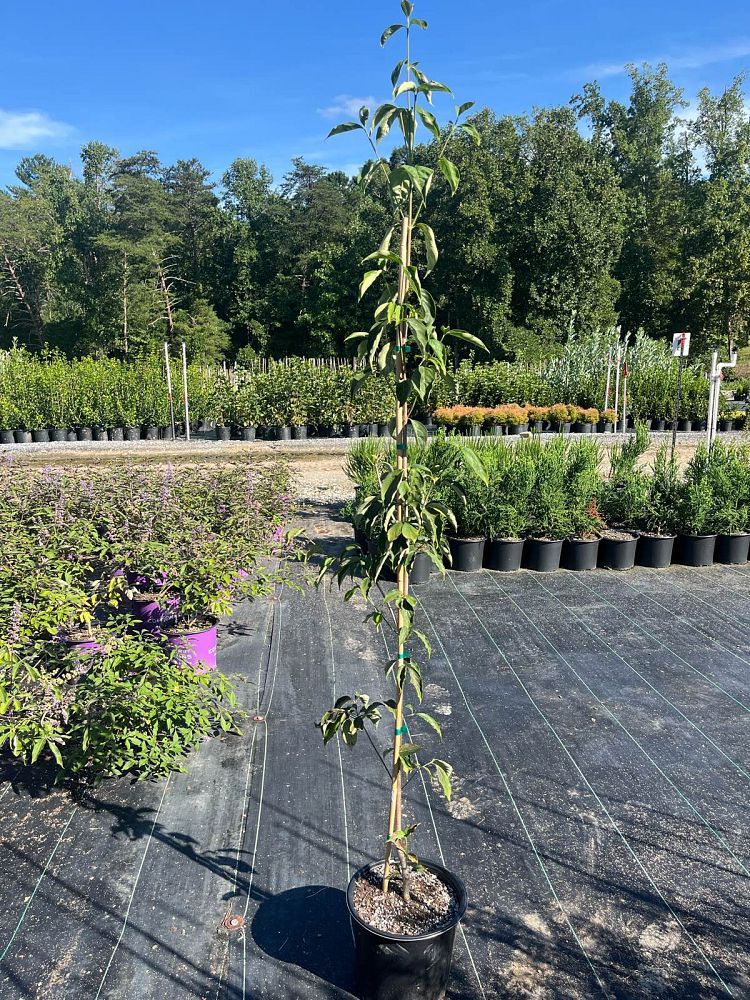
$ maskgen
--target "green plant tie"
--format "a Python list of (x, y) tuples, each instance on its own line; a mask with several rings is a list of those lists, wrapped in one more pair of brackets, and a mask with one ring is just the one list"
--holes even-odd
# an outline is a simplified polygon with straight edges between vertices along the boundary
[(406, 443), (397, 443), (396, 446), (397, 451), (401, 451), (406, 452), (408, 447)]
[(404, 725), (399, 728), (395, 729), (395, 736), (404, 735), (408, 735), (408, 729), (406, 725)]
[(406, 651), (398, 653), (398, 658), (401, 659), (409, 660), (411, 659), (411, 655), (409, 651)]
[(411, 353), (411, 345), (407, 344), (405, 345), (396, 345), (396, 352), (401, 351), (407, 353)]

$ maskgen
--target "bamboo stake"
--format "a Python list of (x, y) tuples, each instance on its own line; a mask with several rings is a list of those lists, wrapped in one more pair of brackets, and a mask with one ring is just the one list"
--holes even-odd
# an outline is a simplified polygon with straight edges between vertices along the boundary
[(172, 438), (174, 440), (176, 435), (175, 430), (175, 421), (174, 406), (171, 375), (171, 368), (168, 343), (164, 342), (164, 348), (166, 372), (167, 389), (170, 413), (170, 422)]
[(189, 413), (188, 390), (187, 365), (186, 346), (184, 340), (182, 343), (182, 360), (183, 384), (186, 440), (190, 442), (190, 422)]

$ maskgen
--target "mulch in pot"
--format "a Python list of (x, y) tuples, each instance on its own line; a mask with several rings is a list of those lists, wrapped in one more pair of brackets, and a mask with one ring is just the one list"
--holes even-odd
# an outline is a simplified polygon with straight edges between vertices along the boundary
[(413, 873), (410, 882), (410, 901), (406, 903), (401, 894), (401, 878), (397, 868), (392, 867), (391, 888), (387, 894), (382, 891), (383, 864), (365, 872), (354, 887), (354, 906), (360, 919), (377, 930), (392, 934), (420, 935), (437, 931), (450, 923), (457, 909), (458, 901), (451, 888), (429, 870)]

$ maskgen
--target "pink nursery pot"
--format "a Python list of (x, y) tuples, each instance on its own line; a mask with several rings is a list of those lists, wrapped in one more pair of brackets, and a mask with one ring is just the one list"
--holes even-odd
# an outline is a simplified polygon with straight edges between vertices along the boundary
[(168, 643), (177, 650), (182, 661), (200, 672), (215, 670), (217, 665), (217, 622), (204, 628), (186, 629), (177, 630), (171, 629), (165, 632)]

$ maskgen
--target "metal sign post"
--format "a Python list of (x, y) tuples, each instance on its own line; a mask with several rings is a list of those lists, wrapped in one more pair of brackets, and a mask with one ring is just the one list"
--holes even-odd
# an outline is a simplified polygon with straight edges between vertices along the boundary
[(173, 441), (176, 435), (175, 428), (175, 420), (173, 394), (172, 390), (171, 369), (168, 343), (164, 342), (164, 347), (166, 371), (166, 376), (170, 416), (171, 436)]
[(616, 367), (615, 388), (614, 407), (616, 414), (619, 409), (619, 398), (620, 378), (621, 362), (622, 346), (618, 340), (616, 359)]
[(715, 439), (719, 414), (719, 409), (721, 386), (724, 376), (723, 372), (724, 368), (736, 367), (737, 361), (737, 353), (733, 349), (730, 355), (730, 361), (726, 363), (718, 363), (718, 350), (713, 350), (712, 355), (711, 370), (709, 375), (710, 385), (707, 424), (707, 447), (709, 452)]
[(679, 358), (678, 378), (672, 429), (672, 439), (671, 454), (673, 458), (676, 444), (676, 438), (682, 387), (682, 383), (685, 361), (689, 353), (690, 337), (690, 332), (682, 332), (673, 335), (672, 348), (672, 355)]
[(627, 361), (625, 361), (623, 366), (622, 377), (623, 404), (622, 407), (622, 429), (623, 433), (627, 433), (627, 380), (629, 376)]

